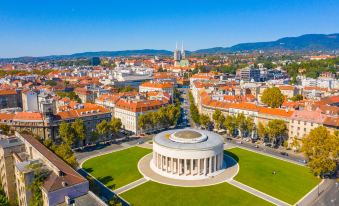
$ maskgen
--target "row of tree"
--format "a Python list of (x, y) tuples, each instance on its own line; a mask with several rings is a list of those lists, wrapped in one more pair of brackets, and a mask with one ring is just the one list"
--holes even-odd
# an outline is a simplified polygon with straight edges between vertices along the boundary
[(138, 127), (145, 131), (146, 130), (156, 128), (163, 128), (165, 129), (171, 126), (175, 126), (177, 123), (179, 119), (180, 115), (180, 106), (176, 106), (172, 104), (169, 105), (165, 107), (161, 107), (158, 111), (154, 111), (148, 112), (144, 114), (141, 114), (138, 119)]
[(198, 109), (195, 104), (194, 101), (194, 100), (193, 96), (191, 92), (189, 92), (188, 95), (190, 103), (190, 114), (192, 119), (194, 123), (199, 124), (200, 124), (200, 117)]
[(256, 126), (252, 117), (247, 117), (241, 113), (234, 116), (232, 115), (228, 115), (225, 117), (220, 110), (216, 109), (212, 116), (212, 121), (207, 115), (203, 114), (200, 115), (200, 125), (204, 128), (209, 128), (212, 126), (217, 129), (226, 129), (228, 134), (233, 136), (237, 134), (242, 137), (249, 136), (255, 134), (252, 132), (256, 131), (260, 139), (265, 140), (268, 138), (269, 141), (275, 144), (279, 144), (283, 143), (287, 136), (287, 126), (283, 120), (273, 120), (269, 121), (265, 127), (261, 122)]

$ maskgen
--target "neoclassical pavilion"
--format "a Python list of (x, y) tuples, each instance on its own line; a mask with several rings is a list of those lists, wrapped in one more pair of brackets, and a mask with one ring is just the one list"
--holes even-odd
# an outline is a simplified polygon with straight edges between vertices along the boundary
[(202, 179), (219, 174), (221, 170), (225, 168), (225, 164), (223, 160), (224, 151), (223, 140), (219, 135), (209, 131), (192, 129), (181, 129), (177, 130), (166, 131), (156, 135), (153, 140), (153, 157), (150, 165), (153, 171), (163, 176), (171, 178), (189, 180)]

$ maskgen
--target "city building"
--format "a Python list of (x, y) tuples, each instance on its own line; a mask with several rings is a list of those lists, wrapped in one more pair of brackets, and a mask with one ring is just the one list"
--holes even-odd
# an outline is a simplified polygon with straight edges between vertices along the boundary
[(173, 100), (174, 89), (174, 85), (172, 82), (168, 82), (152, 81), (148, 81), (150, 82), (145, 82), (140, 85), (139, 88), (139, 92), (151, 92), (156, 91), (161, 92), (165, 92), (169, 94)]
[(2, 187), (11, 203), (21, 206), (30, 206), (33, 195), (32, 190), (32, 184), (36, 179), (37, 175), (43, 175), (39, 181), (42, 181), (40, 187), (42, 194), (41, 200), (44, 206), (71, 205), (100, 205), (104, 206), (105, 204), (89, 190), (89, 182), (72, 168), (32, 136), (16, 133), (14, 137), (2, 136), (0, 140), (0, 144), (1, 178)]
[(248, 68), (244, 68), (240, 70), (240, 79), (246, 82), (252, 82), (250, 81), (259, 82), (260, 80), (260, 70), (256, 68), (250, 67), (246, 67)]
[(128, 98), (122, 98), (117, 101), (115, 105), (114, 113), (114, 117), (120, 119), (122, 123), (122, 128), (126, 130), (130, 131), (136, 134), (139, 134), (143, 132), (151, 132), (160, 129), (160, 128), (153, 127), (146, 130), (142, 130), (139, 126), (138, 124), (138, 120), (140, 115), (151, 111), (156, 111), (160, 108), (165, 106), (169, 103), (168, 99), (164, 98), (161, 100), (152, 100), (146, 99), (142, 97), (139, 95), (135, 96), (137, 97), (132, 98), (126, 97)]
[(0, 90), (0, 109), (11, 108), (22, 107), (21, 91), (13, 89), (6, 89), (4, 90)]

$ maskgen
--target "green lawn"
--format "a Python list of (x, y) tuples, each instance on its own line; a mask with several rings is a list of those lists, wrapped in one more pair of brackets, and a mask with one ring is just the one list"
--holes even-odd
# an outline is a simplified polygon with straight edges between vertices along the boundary
[(84, 162), (82, 166), (84, 169), (108, 187), (112, 189), (116, 189), (127, 184), (139, 179), (143, 176), (138, 172), (137, 165), (138, 162), (142, 157), (151, 152), (151, 150), (139, 147), (132, 147), (120, 151), (114, 152), (101, 156), (95, 157)]
[[(234, 179), (240, 182), (256, 189), (277, 198), (290, 204), (294, 204), (305, 195), (321, 181), (315, 177), (311, 173), (308, 168), (284, 161), (239, 148), (234, 148), (224, 152), (236, 158), (240, 166), (240, 171)], [(272, 174), (274, 170), (277, 174)]]
[(272, 204), (235, 187), (226, 183), (211, 186), (191, 188), (179, 187), (164, 185), (150, 181), (130, 190), (129, 190), (121, 195), (123, 198), (133, 205), (138, 206), (168, 206), (166, 205), (175, 206), (188, 206), (192, 205), (197, 206), (206, 206), (210, 205), (217, 206), (233, 205), (242, 206), (256, 205), (259, 206), (272, 205)]

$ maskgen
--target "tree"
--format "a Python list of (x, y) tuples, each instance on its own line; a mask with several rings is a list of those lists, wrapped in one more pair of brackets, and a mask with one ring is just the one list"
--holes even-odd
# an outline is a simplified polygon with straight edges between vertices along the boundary
[(58, 146), (53, 148), (55, 153), (61, 158), (74, 168), (75, 168), (79, 165), (78, 164), (75, 157), (73, 152), (71, 148), (68, 144), (64, 143), (60, 144), (62, 145), (58, 145)]
[(97, 123), (96, 128), (97, 130), (99, 135), (104, 136), (106, 137), (108, 133), (110, 128), (109, 129), (109, 125), (106, 120), (101, 121), (98, 125)]
[(245, 122), (246, 126), (246, 130), (249, 135), (252, 135), (252, 133), (254, 129), (255, 125), (254, 120), (252, 117), (247, 117), (245, 121), (246, 123)]
[(209, 127), (211, 124), (210, 118), (206, 115), (205, 114), (201, 114), (199, 118), (200, 118), (199, 123), (200, 121), (201, 126), (206, 129), (209, 128)]
[(275, 119), (270, 121), (269, 120), (267, 127), (267, 133), (271, 142), (272, 142), (276, 143), (274, 144), (281, 143), (283, 138), (286, 136), (287, 128), (285, 122), (282, 120)]
[(4, 124), (0, 124), (0, 130), (2, 130), (2, 132), (6, 135), (8, 135), (10, 131), (10, 127), (9, 126)]
[(271, 87), (273, 88), (269, 88), (265, 89), (261, 97), (261, 101), (265, 104), (269, 106), (269, 107), (276, 108), (280, 107), (284, 101), (285, 97), (284, 96), (281, 92), (279, 88), (275, 87)]
[(267, 130), (266, 130), (264, 125), (260, 122), (259, 122), (257, 130), (259, 138), (262, 140), (264, 140), (264, 138), (265, 138), (267, 134)]
[(221, 129), (223, 126), (225, 119), (225, 117), (222, 113), (217, 120), (217, 129)]
[(146, 114), (141, 114), (138, 118), (138, 124), (139, 128), (142, 128), (140, 129), (145, 130), (147, 127), (150, 121), (149, 118), (150, 117)]
[(290, 145), (293, 150), (295, 151), (299, 151), (301, 146), (300, 141), (297, 137), (293, 137), (293, 139)]
[(3, 206), (10, 206), (10, 204), (6, 196), (6, 194), (0, 186), (0, 205)]
[(217, 129), (220, 129), (222, 127), (223, 123), (225, 120), (225, 118), (219, 109), (216, 109), (213, 114), (212, 117), (214, 121), (214, 123)]
[(72, 125), (71, 126), (74, 132), (76, 137), (76, 141), (81, 140), (79, 141), (83, 141), (86, 137), (86, 128), (84, 122), (78, 118), (72, 123)]
[(327, 173), (335, 170), (336, 166), (336, 162), (339, 156), (339, 139), (335, 136), (331, 134), (325, 127), (321, 126), (310, 131), (309, 135), (303, 138), (302, 143), (302, 150), (306, 156), (309, 160), (308, 165), (311, 169), (314, 174), (322, 176)]
[[(28, 187), (31, 189), (32, 193), (32, 197), (29, 205), (34, 206), (39, 206), (43, 205), (43, 201), (41, 188), (45, 179), (48, 177), (49, 173), (47, 170), (44, 170), (40, 168), (35, 168), (34, 171), (34, 179), (30, 186)], [(32, 167), (34, 167), (34, 165), (29, 165)]]
[(221, 111), (218, 109), (216, 109), (213, 114), (212, 117), (215, 122), (219, 119), (220, 115), (222, 115)]
[(113, 133), (114, 133), (118, 132), (121, 128), (122, 124), (121, 120), (118, 118), (112, 118), (111, 122), (110, 123), (110, 128)]
[(99, 138), (99, 134), (98, 134), (97, 130), (92, 130), (91, 133), (90, 141), (91, 143), (95, 143)]
[(236, 121), (234, 116), (229, 115), (227, 116), (226, 117), (224, 123), (224, 125), (228, 132), (228, 134), (233, 135), (236, 128)]
[(63, 141), (65, 143), (69, 145), (72, 145), (75, 141), (75, 133), (73, 129), (69, 124), (64, 121), (62, 122), (61, 123), (59, 127), (59, 134)]
[(303, 100), (303, 96), (300, 94), (298, 94), (296, 95), (291, 98), (289, 99), (294, 102), (298, 101)]
[(241, 113), (237, 115), (235, 120), (236, 124), (236, 126), (239, 132), (239, 136), (241, 136), (242, 137), (247, 128), (246, 122), (246, 118), (244, 114)]

